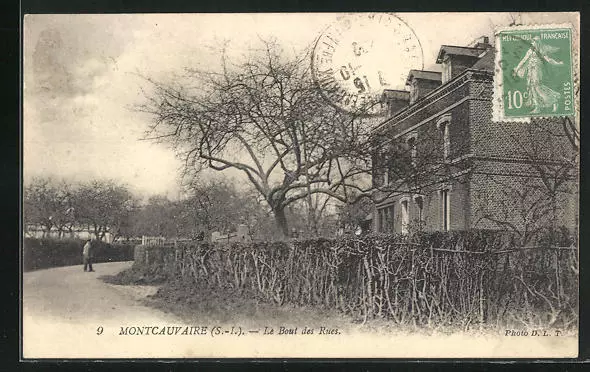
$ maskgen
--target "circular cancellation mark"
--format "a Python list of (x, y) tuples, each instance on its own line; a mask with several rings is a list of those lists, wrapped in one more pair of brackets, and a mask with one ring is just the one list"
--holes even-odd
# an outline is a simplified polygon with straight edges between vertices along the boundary
[(412, 29), (402, 20), (393, 14), (385, 13), (365, 13), (339, 16), (334, 23), (327, 27), (317, 40), (312, 55), (312, 70), (313, 78), (320, 88), (323, 95), (330, 103), (347, 112), (358, 112), (362, 110), (365, 114), (374, 115), (382, 113), (382, 107), (378, 104), (384, 89), (403, 89), (410, 69), (423, 69), (423, 52), (419, 40)]

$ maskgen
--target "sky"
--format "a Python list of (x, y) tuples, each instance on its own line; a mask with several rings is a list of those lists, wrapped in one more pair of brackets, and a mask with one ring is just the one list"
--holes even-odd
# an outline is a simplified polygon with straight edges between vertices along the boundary
[[(251, 14), (183, 14), (27, 15), (24, 22), (23, 153), (23, 177), (26, 184), (34, 176), (48, 176), (78, 181), (100, 178), (114, 179), (127, 185), (139, 195), (163, 194), (173, 198), (178, 195), (181, 164), (170, 147), (141, 139), (150, 124), (150, 117), (133, 109), (143, 101), (142, 89), (146, 84), (140, 75), (164, 81), (190, 67), (209, 68), (215, 61), (212, 47), (228, 41), (228, 48), (236, 56), (242, 55), (259, 38), (275, 38), (287, 49), (297, 50), (311, 44), (341, 13)], [(399, 17), (411, 28), (422, 45), (424, 70), (441, 70), (434, 62), (441, 45), (467, 45), (480, 36), (493, 37), (494, 27), (507, 25), (518, 15), (503, 13), (397, 13)], [(571, 15), (524, 14), (519, 17), (523, 23), (571, 22)], [(392, 51), (392, 64), (400, 54)]]

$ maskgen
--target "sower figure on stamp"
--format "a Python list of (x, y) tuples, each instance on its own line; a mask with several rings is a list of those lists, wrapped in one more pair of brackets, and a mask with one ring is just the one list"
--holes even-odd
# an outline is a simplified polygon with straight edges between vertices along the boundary
[(563, 65), (563, 61), (558, 61), (550, 57), (548, 53), (553, 53), (560, 49), (541, 43), (539, 36), (534, 36), (532, 45), (518, 65), (514, 70), (513, 74), (521, 78), (526, 77), (528, 97), (525, 94), (525, 105), (534, 109), (530, 113), (537, 113), (543, 108), (552, 107), (553, 111), (557, 111), (557, 104), (561, 94), (555, 91), (543, 84), (543, 70), (546, 64), (557, 65)]
[(93, 272), (92, 263), (93, 252), (92, 251), (92, 244), (91, 239), (88, 239), (85, 244), (83, 248), (83, 259), (84, 269), (85, 273), (86, 271)]

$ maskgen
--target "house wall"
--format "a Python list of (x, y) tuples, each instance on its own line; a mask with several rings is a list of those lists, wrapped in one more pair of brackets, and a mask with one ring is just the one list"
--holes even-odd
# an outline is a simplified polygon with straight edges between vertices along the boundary
[[(523, 216), (522, 211), (529, 207), (539, 198), (544, 186), (539, 175), (539, 165), (558, 159), (571, 159), (575, 151), (567, 137), (557, 133), (563, 119), (541, 119), (526, 123), (503, 122), (499, 123), (492, 122), (493, 74), (484, 71), (473, 73), (469, 72), (442, 87), (426, 100), (420, 101), (395, 115), (381, 130), (385, 138), (406, 138), (413, 133), (417, 134), (418, 154), (439, 149), (442, 158), (442, 136), (437, 134), (436, 120), (444, 114), (451, 113), (451, 159), (466, 158), (456, 170), (468, 171), (463, 179), (451, 181), (450, 201), (451, 205), (450, 221), (452, 230), (472, 228), (496, 229), (502, 227), (495, 220), (508, 222), (518, 229), (523, 229), (532, 223), (542, 223), (547, 214)], [(577, 196), (578, 188), (577, 179), (572, 179), (563, 183), (555, 199), (557, 207), (556, 222), (559, 226), (576, 227), (579, 213)], [(440, 192), (441, 185), (424, 186), (420, 192), (424, 197), (424, 229), (430, 230), (442, 230), (442, 204)], [(401, 195), (387, 200), (395, 205), (394, 225), (396, 232), (401, 232), (401, 207), (399, 200)], [(410, 198), (410, 220), (416, 220), (418, 213), (414, 199)], [(527, 191), (525, 197), (516, 194)], [(420, 141), (425, 138), (431, 138), (430, 142)], [(532, 151), (536, 160), (530, 160)], [(374, 221), (374, 226), (378, 226), (378, 221)]]
[(477, 57), (466, 56), (458, 55), (452, 55), (451, 58), (451, 78), (455, 78), (467, 69), (477, 62)]
[[(422, 102), (416, 105), (422, 106), (394, 123), (386, 132), (385, 138), (394, 138), (399, 136), (398, 141), (403, 142), (412, 135), (417, 135), (417, 145), (418, 161), (422, 160), (427, 164), (443, 164), (443, 136), (437, 125), (438, 119), (447, 114), (451, 114), (450, 133), (451, 144), (450, 151), (450, 159), (455, 159), (470, 153), (469, 111), (470, 113), (469, 99), (461, 100), (467, 97), (470, 89), (468, 80), (458, 83), (448, 91), (441, 94), (427, 103)], [(450, 229), (465, 229), (470, 225), (471, 211), (467, 206), (469, 195), (468, 178), (450, 182)], [(430, 231), (441, 230), (443, 225), (441, 189), (441, 185), (425, 186), (420, 192), (423, 196), (423, 229)], [(377, 206), (376, 210), (380, 208), (386, 203), (393, 203), (395, 212), (394, 221), (395, 232), (401, 232), (402, 220), (400, 198), (409, 197), (410, 221), (415, 224), (418, 222), (419, 210), (412, 194), (396, 196)], [(377, 185), (382, 185), (382, 175), (376, 174), (375, 180)], [(378, 215), (375, 211), (373, 228), (378, 229)], [(423, 155), (427, 159), (420, 159)]]
[[(493, 85), (491, 81), (479, 81), (472, 86), (472, 94), (478, 94), (479, 99), (470, 101), (470, 130), (472, 138), (472, 151), (477, 160), (473, 167), (473, 174), (470, 186), (471, 196), (469, 203), (473, 220), (473, 227), (491, 229), (499, 228), (503, 223), (520, 230), (530, 229), (536, 224), (548, 224), (553, 213), (547, 210), (547, 206), (539, 205), (539, 199), (547, 197), (547, 187), (542, 183), (541, 171), (545, 169), (561, 169), (562, 165), (543, 165), (543, 162), (572, 158), (575, 150), (567, 137), (563, 135), (560, 119), (537, 119), (528, 123), (516, 122), (492, 122), (492, 99)], [(556, 204), (556, 225), (561, 226), (572, 227), (577, 225), (578, 216), (577, 189), (577, 181), (573, 179), (564, 182), (555, 198)]]
[[(450, 188), (449, 196), (450, 198), (450, 230), (463, 230), (469, 228), (471, 219), (471, 210), (468, 203), (470, 197), (469, 180), (466, 178), (444, 185)], [(441, 189), (441, 185), (436, 185), (431, 187), (425, 188), (421, 193), (423, 199), (422, 222), (422, 229), (426, 231), (438, 231), (443, 229), (443, 213)], [(394, 218), (393, 220), (394, 232), (399, 233), (402, 231), (402, 209), (401, 200), (408, 200), (410, 221), (411, 227), (417, 227), (420, 215), (418, 204), (414, 197), (415, 193), (414, 194), (401, 195), (390, 198), (384, 203), (377, 206), (376, 210), (385, 207), (394, 206)], [(375, 213), (373, 228), (376, 231), (380, 232), (378, 224), (378, 213)]]
[[(419, 100), (430, 93), (432, 91), (436, 89), (441, 85), (441, 81), (422, 79), (415, 79), (416, 81), (411, 89), (416, 89), (416, 94), (415, 101)], [(414, 101), (411, 102), (414, 103)]]
[(579, 213), (577, 199), (577, 182), (569, 181), (566, 186), (573, 192), (559, 192), (555, 198), (555, 212), (547, 199), (547, 195), (543, 184), (539, 177), (525, 176), (519, 176), (515, 174), (497, 175), (487, 175), (482, 173), (473, 174), (470, 186), (470, 197), (468, 205), (473, 216), (471, 227), (481, 229), (494, 229), (503, 228), (522, 231), (530, 231), (535, 228), (543, 226), (551, 226), (554, 222), (556, 227), (563, 227), (571, 228), (576, 227)]

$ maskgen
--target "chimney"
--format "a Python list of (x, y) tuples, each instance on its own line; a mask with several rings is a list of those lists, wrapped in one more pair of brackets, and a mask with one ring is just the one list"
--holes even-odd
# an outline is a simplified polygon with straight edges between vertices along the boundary
[(475, 44), (475, 48), (482, 49), (486, 50), (491, 48), (493, 46), (489, 43), (489, 39), (487, 36), (483, 36), (477, 40)]
[(385, 89), (383, 92), (381, 101), (386, 104), (388, 116), (389, 115), (391, 116), (409, 105), (410, 97), (410, 92), (405, 90), (397, 90)]
[(441, 73), (439, 72), (419, 70), (411, 70), (406, 81), (406, 85), (410, 87), (410, 93), (409, 91), (410, 100), (410, 104), (412, 104), (432, 91), (437, 88), (441, 85)]

